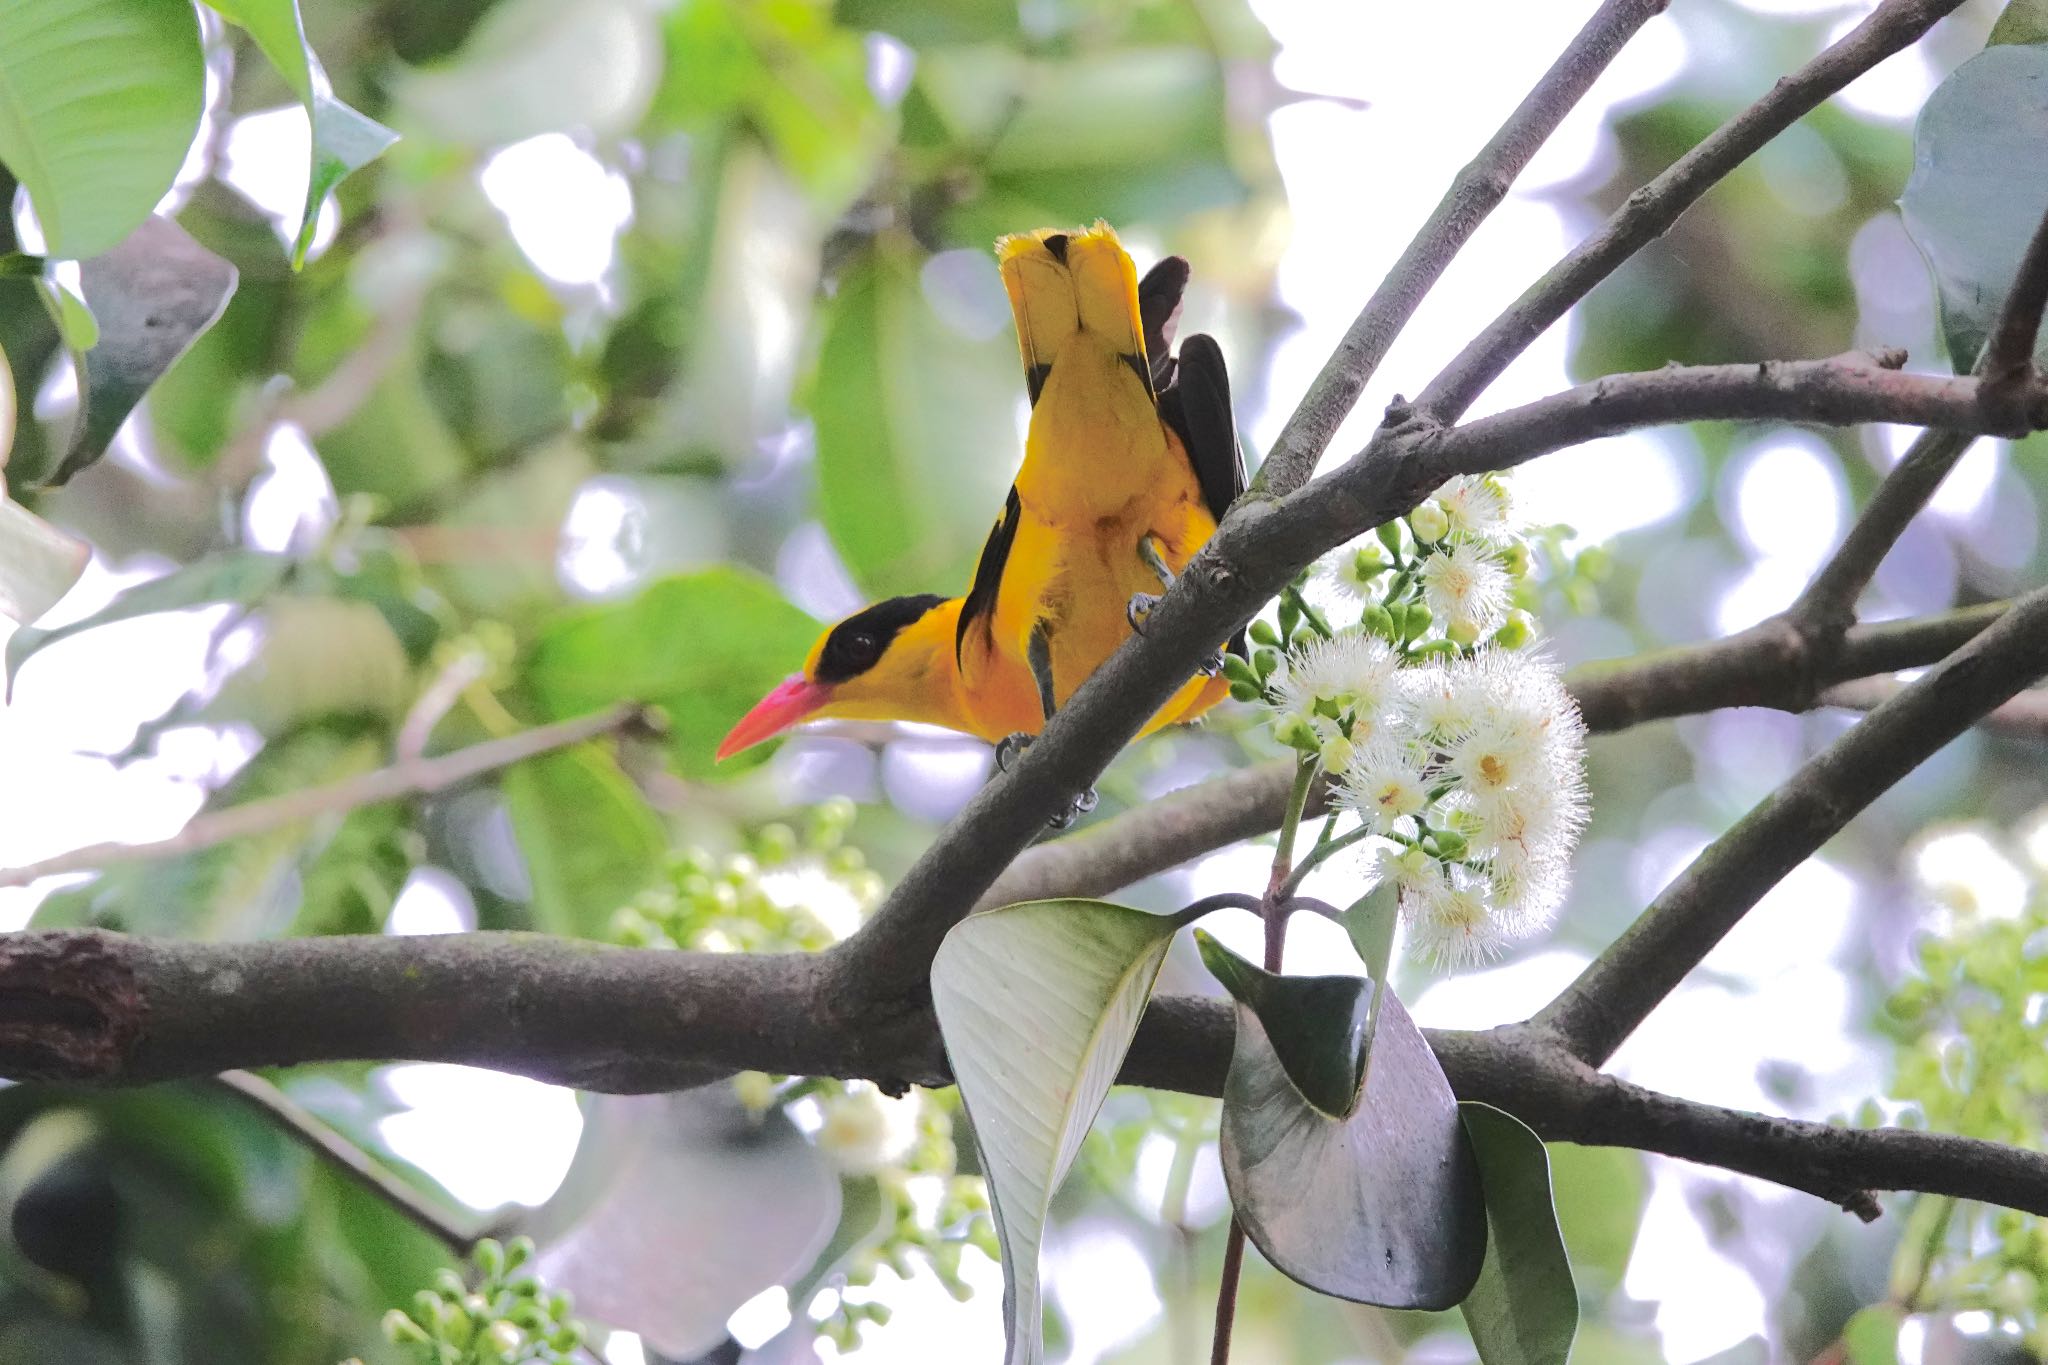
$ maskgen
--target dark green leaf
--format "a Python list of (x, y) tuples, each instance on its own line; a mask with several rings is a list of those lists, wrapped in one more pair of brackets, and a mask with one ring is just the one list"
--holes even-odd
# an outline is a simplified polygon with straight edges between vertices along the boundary
[(131, 411), (150, 387), (220, 315), (237, 283), (234, 267), (201, 246), (171, 220), (151, 217), (113, 249), (83, 261), (80, 268), (85, 299), (98, 323), (98, 341), (82, 356), (81, 412), (65, 455), (50, 481), (59, 484), (100, 458)]
[(1205, 964), (1238, 1002), (1258, 1014), (1274, 1053), (1296, 1091), (1324, 1116), (1343, 1120), (1356, 1110), (1367, 1059), (1367, 1027), (1372, 998), (1372, 982), (1351, 976), (1284, 977), (1270, 974), (1237, 956), (1208, 934), (1197, 929), (1194, 937)]
[(334, 97), (328, 77), (308, 42), (296, 0), (206, 0), (212, 8), (247, 30), (307, 111), (311, 129), (311, 161), (308, 190), (292, 254), (293, 269), (302, 267), (323, 201), (345, 176), (376, 158), (396, 140), (397, 135)]
[[(2048, 208), (2048, 161), (2039, 151), (2048, 141), (2048, 45), (1993, 46), (1957, 68), (1930, 96), (1916, 124), (1914, 171), (1899, 202), (1906, 228), (1927, 260), (1936, 284), (1952, 364), (1959, 373), (1971, 369), (2016, 274), (2021, 255)], [(2044, 333), (2035, 355), (2048, 359), (2048, 333)]]
[(0, 255), (0, 277), (21, 277), (34, 278), (42, 275), (47, 263), (47, 257), (14, 252)]
[[(1486, 1241), (1484, 1199), (1471, 1146), (1457, 1115), (1456, 1101), (1432, 1050), (1391, 991), (1382, 992), (1371, 1062), (1359, 1106), (1348, 1120), (1333, 1119), (1314, 1108), (1293, 1085), (1254, 1009), (1239, 1003), (1232, 1060), (1225, 1084), (1221, 1126), (1221, 1160), (1237, 1216), (1251, 1239), (1277, 1268), (1306, 1286), (1337, 1297), (1389, 1307), (1442, 1309), (1463, 1300), (1479, 1273)], [(1301, 978), (1282, 977), (1270, 989), (1282, 994)]]
[(505, 772), (501, 786), (531, 882), (535, 927), (549, 933), (586, 938), (607, 938), (614, 913), (653, 882), (668, 843), (662, 823), (609, 753), (594, 743), (534, 758)]
[(1895, 1304), (1877, 1304), (1862, 1308), (1850, 1317), (1841, 1334), (1842, 1345), (1850, 1365), (1899, 1365), (1898, 1335), (1905, 1316)]
[(1488, 1243), (1479, 1278), (1460, 1306), (1483, 1365), (1565, 1365), (1577, 1330), (1578, 1296), (1552, 1204), (1550, 1171), (1543, 1142), (1515, 1117), (1479, 1103), (1464, 1103), (1459, 1108), (1478, 1163), (1486, 1206)]
[(2010, 0), (1993, 26), (1987, 39), (1987, 46), (2010, 44), (2035, 44), (2048, 43), (2048, 0)]
[(25, 628), (16, 632), (8, 642), (4, 656), (9, 685), (28, 658), (58, 640), (106, 624), (145, 615), (219, 603), (253, 606), (281, 586), (293, 563), (284, 556), (236, 550), (209, 557), (122, 592), (103, 609), (83, 619), (48, 630)]
[(999, 1237), (1005, 1276), (1006, 1365), (1038, 1365), (1044, 1356), (1040, 1248), (1051, 1199), (1070, 1167), (1122, 1063), (1180, 919), (1091, 899), (1023, 902), (968, 916), (948, 933), (932, 963), (932, 993), (943, 1041), (974, 1130)]
[(672, 760), (686, 776), (713, 774), (712, 752), (721, 737), (772, 687), (799, 666), (819, 626), (812, 618), (787, 602), (773, 586), (745, 571), (721, 568), (659, 580), (633, 598), (569, 613), (543, 629), (530, 655), (524, 676), (537, 702), (552, 720), (581, 715), (627, 700), (659, 704), (668, 714)]
[(960, 333), (934, 311), (924, 294), (918, 260), (909, 245), (889, 237), (845, 276), (829, 313), (807, 405), (815, 421), (822, 520), (859, 584), (874, 595), (963, 589), (1018, 459), (1015, 412), (1024, 389), (1011, 333), (973, 339)]
[(532, 1215), (532, 1230), (542, 1249), (535, 1268), (548, 1285), (573, 1294), (578, 1315), (638, 1334), (661, 1356), (693, 1360), (725, 1338), (725, 1322), (738, 1307), (766, 1289), (789, 1282), (815, 1261), (839, 1220), (839, 1184), (815, 1149), (779, 1111), (758, 1117), (746, 1112), (725, 1084), (677, 1094), (590, 1097), (582, 1140), (560, 1191)]
[(87, 258), (112, 249), (138, 226), (171, 187), (199, 125), (206, 88), (197, 15), (189, 0), (0, 0), (0, 159), (29, 192), (50, 257)]

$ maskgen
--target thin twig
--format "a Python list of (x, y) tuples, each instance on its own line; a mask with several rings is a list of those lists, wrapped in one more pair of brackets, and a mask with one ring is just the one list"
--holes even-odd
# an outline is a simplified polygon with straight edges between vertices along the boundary
[[(1823, 654), (1853, 621), (1857, 602), (1893, 546), (1976, 439), (1972, 433), (1932, 427), (1920, 433), (1888, 474), (1829, 559), (1784, 617)], [(2026, 249), (2014, 281), (1990, 329), (1990, 339), (1976, 359), (1972, 372), (1985, 380), (1985, 400), (1996, 403), (2002, 393), (2024, 391), (2034, 378), (2032, 354), (2048, 289), (2048, 213), (2044, 215)]]
[[(1986, 714), (1979, 723), (1979, 728), (1988, 733), (2005, 738), (2037, 742), (2048, 739), (2048, 691), (2036, 689), (2021, 693)], [(1872, 711), (1899, 693), (1905, 685), (1892, 678), (1866, 678), (1837, 684), (1820, 692), (1819, 705), (1863, 712)]]
[(1227, 1365), (1233, 1333), (1237, 1299), (1245, 1249), (1246, 1235), (1241, 1223), (1233, 1216), (1228, 1230), (1220, 1279), (1210, 1359), (1212, 1365)]
[(22, 866), (0, 870), (0, 887), (26, 885), (44, 876), (93, 870), (114, 864), (147, 861), (198, 851), (232, 840), (275, 830), (317, 817), (342, 814), (358, 808), (410, 796), (428, 794), (543, 754), (647, 723), (644, 707), (622, 704), (601, 712), (557, 722), (441, 755), (398, 762), (389, 767), (271, 798), (199, 814), (176, 834), (162, 840), (133, 844), (106, 842), (90, 845)]
[(1345, 334), (1280, 433), (1259, 472), (1258, 485), (1274, 495), (1288, 494), (1308, 480), (1329, 442), (1419, 304), (1480, 225), (1502, 201), (1516, 178), (1625, 44), (1650, 19), (1667, 8), (1670, 0), (1606, 0), (1473, 160), (1465, 166)]
[(1774, 885), (1843, 827), (1849, 819), (1957, 735), (2048, 671), (2048, 587), (2022, 598), (1988, 629), (1926, 676), (1906, 687), (1796, 772), (1792, 778), (1712, 844), (1563, 993), (1536, 1017), (1536, 1023), (1555, 1032), (1574, 1055), (1597, 1067)]
[(209, 1079), (209, 1084), (259, 1113), (283, 1133), (332, 1165), (340, 1174), (388, 1204), (459, 1257), (468, 1255), (481, 1233), (476, 1229), (459, 1227), (407, 1180), (383, 1168), (365, 1151), (270, 1082), (245, 1070), (229, 1070)]
[(1697, 145), (1656, 178), (1631, 194), (1620, 209), (1595, 233), (1571, 251), (1480, 334), (1426, 387), (1415, 408), (1439, 423), (1455, 421), (1519, 354), (1614, 270), (1668, 230), (1698, 199), (1777, 135), (1881, 61), (1908, 46), (1959, 5), (1962, 0), (1885, 0), (1858, 26)]

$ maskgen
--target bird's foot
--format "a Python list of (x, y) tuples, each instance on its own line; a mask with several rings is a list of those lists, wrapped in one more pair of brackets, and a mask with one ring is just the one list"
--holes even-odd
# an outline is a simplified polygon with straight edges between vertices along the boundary
[(1127, 605), (1127, 619), (1133, 631), (1142, 634), (1151, 613), (1162, 600), (1160, 596), (1142, 592), (1133, 594)]
[(994, 762), (999, 771), (1007, 772), (1024, 751), (1034, 742), (1035, 736), (1019, 730), (1006, 736), (995, 745)]
[(1078, 794), (1067, 809), (1057, 813), (1048, 820), (1049, 827), (1056, 831), (1063, 831), (1072, 827), (1078, 818), (1095, 810), (1099, 800), (1098, 793), (1091, 786)]
[(1218, 650), (1205, 658), (1197, 667), (1197, 673), (1206, 678), (1214, 678), (1222, 673), (1224, 664), (1224, 654), (1223, 650)]

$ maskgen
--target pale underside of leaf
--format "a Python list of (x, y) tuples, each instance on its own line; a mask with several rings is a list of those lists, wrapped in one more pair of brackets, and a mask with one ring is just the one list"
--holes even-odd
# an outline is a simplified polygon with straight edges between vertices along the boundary
[(1092, 901), (1047, 901), (1009, 906), (970, 917), (951, 932), (933, 962), (933, 997), (946, 1048), (982, 1154), (1003, 1253), (1008, 1365), (1036, 1365), (1042, 1358), (1041, 1240), (1047, 1211), (1123, 1061), (1178, 922), (1172, 918)]
[(1513, 1116), (1485, 1105), (1467, 1102), (1460, 1107), (1478, 1159), (1485, 1195), (1489, 1237), (1480, 1277), (1460, 1307), (1483, 1365), (1565, 1365), (1578, 1324), (1578, 1295), (1553, 1204), (1548, 1156), (1542, 1140)]

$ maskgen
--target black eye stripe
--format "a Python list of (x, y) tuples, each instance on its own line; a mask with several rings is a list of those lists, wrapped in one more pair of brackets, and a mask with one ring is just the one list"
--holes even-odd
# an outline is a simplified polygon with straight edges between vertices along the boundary
[(814, 680), (823, 683), (843, 682), (868, 670), (878, 662), (900, 631), (946, 600), (938, 595), (919, 595), (888, 599), (867, 608), (841, 622), (830, 632), (818, 659)]

